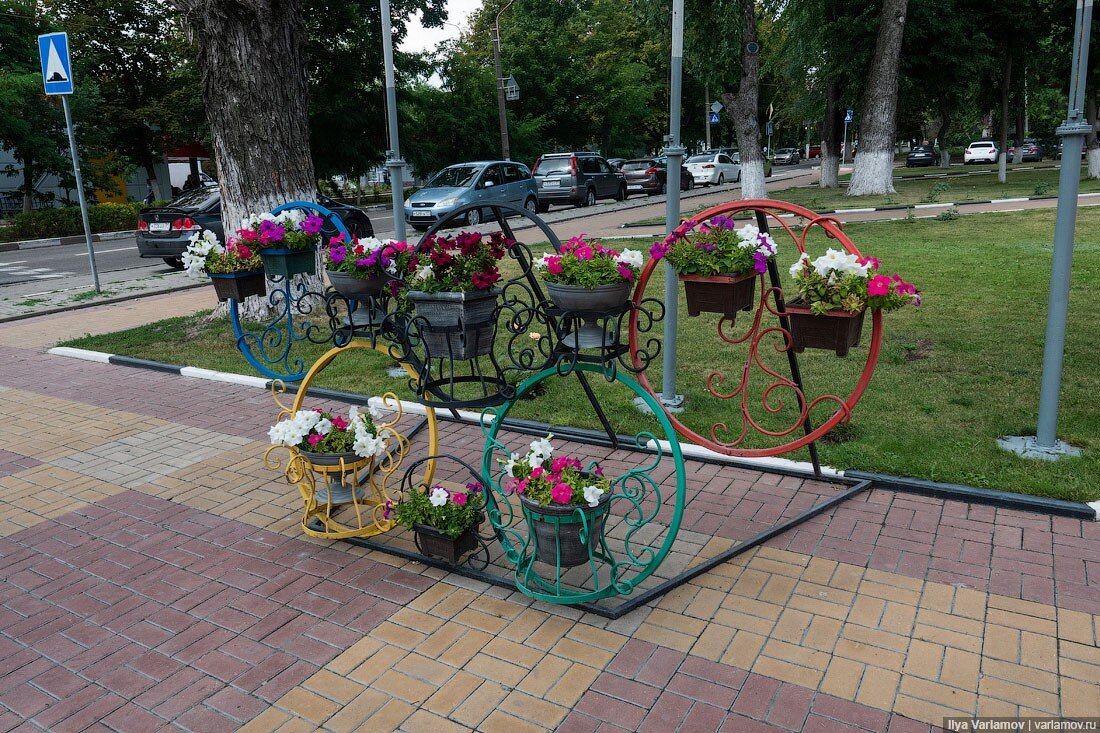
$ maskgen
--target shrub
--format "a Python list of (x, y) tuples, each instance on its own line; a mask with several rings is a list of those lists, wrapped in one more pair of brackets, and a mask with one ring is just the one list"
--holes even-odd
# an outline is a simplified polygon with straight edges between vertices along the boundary
[[(79, 206), (67, 206), (19, 213), (11, 217), (11, 225), (0, 232), (0, 241), (14, 241), (57, 237), (76, 236), (83, 234), (83, 226)], [(106, 203), (89, 206), (89, 221), (93, 233), (135, 230), (139, 204), (126, 204)]]

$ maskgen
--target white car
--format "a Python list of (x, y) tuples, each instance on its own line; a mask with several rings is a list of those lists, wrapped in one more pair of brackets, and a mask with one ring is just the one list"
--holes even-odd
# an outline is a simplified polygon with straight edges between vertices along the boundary
[(977, 141), (970, 144), (966, 149), (964, 153), (964, 164), (980, 163), (984, 162), (993, 163), (997, 162), (998, 155), (998, 151), (994, 142), (988, 141)]
[(733, 161), (728, 154), (720, 153), (703, 153), (692, 156), (686, 160), (685, 167), (692, 176), (696, 185), (721, 185), (728, 182), (740, 181), (741, 175), (741, 165)]

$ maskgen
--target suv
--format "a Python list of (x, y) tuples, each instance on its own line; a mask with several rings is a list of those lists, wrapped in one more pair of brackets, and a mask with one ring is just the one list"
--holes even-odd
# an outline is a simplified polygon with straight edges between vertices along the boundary
[(625, 200), (628, 194), (625, 178), (622, 173), (614, 170), (603, 157), (595, 153), (569, 152), (542, 155), (536, 162), (532, 174), (537, 184), (538, 208), (541, 213), (547, 211), (552, 203), (569, 203), (575, 206), (591, 206), (600, 198), (613, 198), (620, 201)]
[[(183, 269), (182, 257), (194, 233), (207, 229), (213, 232), (221, 242), (225, 240), (221, 214), (220, 191), (215, 185), (186, 191), (167, 206), (143, 210), (138, 214), (136, 241), (140, 258), (159, 258), (175, 269)], [(350, 234), (357, 238), (373, 236), (373, 227), (366, 213), (361, 209), (321, 196), (317, 202), (340, 217)], [(327, 236), (335, 236), (336, 229), (327, 221), (322, 231)]]

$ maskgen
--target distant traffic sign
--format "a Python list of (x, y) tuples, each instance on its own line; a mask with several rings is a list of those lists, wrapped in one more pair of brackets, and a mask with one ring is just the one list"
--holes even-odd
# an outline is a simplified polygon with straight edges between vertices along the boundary
[(65, 95), (72, 94), (74, 90), (67, 34), (63, 32), (40, 35), (38, 40), (42, 73), (45, 93), (49, 95)]
[(709, 115), (709, 125), (716, 125), (720, 124), (720, 116), (718, 112), (711, 112)]
[(710, 105), (711, 112), (718, 113), (723, 109), (723, 105), (720, 102), (716, 101)]
[(769, 137), (773, 134), (774, 130), (773, 120), (767, 120), (767, 128), (766, 133)]
[(854, 118), (854, 110), (850, 109), (846, 109), (846, 114), (844, 119), (844, 123), (851, 123)]

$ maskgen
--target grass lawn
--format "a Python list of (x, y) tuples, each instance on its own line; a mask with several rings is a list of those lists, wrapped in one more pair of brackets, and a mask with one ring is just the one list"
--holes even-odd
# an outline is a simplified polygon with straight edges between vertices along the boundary
[[(844, 229), (862, 250), (883, 259), (884, 266), (919, 285), (926, 305), (887, 315), (882, 355), (870, 388), (854, 412), (851, 424), (834, 431), (819, 447), (827, 464), (1076, 500), (1100, 499), (1100, 413), (1094, 399), (1100, 388), (1092, 297), (1100, 285), (1100, 207), (1080, 209), (1058, 436), (1086, 449), (1082, 457), (1052, 464), (1026, 461), (1000, 451), (994, 443), (998, 436), (1035, 432), (1054, 215), (1053, 210), (969, 216), (950, 221), (922, 220), (851, 224)], [(194, 317), (167, 320), (125, 332), (70, 341), (67, 345), (228, 371), (253, 373), (234, 347), (228, 322)], [(744, 358), (744, 347), (720, 343), (713, 317), (688, 318), (681, 300), (678, 388), (689, 399), (684, 421), (704, 435), (715, 422), (725, 421), (738, 430), (737, 406), (711, 397), (704, 388), (707, 375), (718, 368), (736, 378)], [(867, 322), (863, 345), (843, 360), (823, 351), (808, 351), (799, 357), (810, 395), (847, 394), (863, 364), (871, 329)], [(516, 404), (512, 416), (590, 427), (599, 427), (572, 379), (550, 380), (542, 398)], [(336, 359), (318, 382), (334, 388), (371, 393), (393, 390), (402, 395), (406, 380), (385, 377), (383, 356), (359, 352)], [(599, 383), (600, 397), (619, 433), (656, 428), (656, 420), (636, 413), (624, 388)], [(749, 392), (754, 415), (773, 428), (791, 424), (790, 404), (776, 416), (761, 415), (762, 374), (756, 370)], [(786, 369), (784, 356), (764, 348), (766, 362), (782, 374)], [(792, 247), (781, 240), (780, 271), (785, 275)], [(659, 363), (649, 373), (652, 383), (660, 385)], [(827, 246), (811, 238), (813, 252)], [(647, 295), (661, 294), (656, 280)], [(831, 407), (814, 414), (820, 422)], [(745, 445), (763, 445), (758, 437)], [(322, 353), (318, 346), (305, 359)], [(803, 450), (791, 457), (807, 458)]]
[[(823, 190), (815, 185), (778, 190), (773, 194), (776, 198), (803, 206), (815, 211), (871, 207), (901, 206), (918, 204), (981, 201), (994, 199), (1057, 195), (1059, 170), (1051, 169), (1009, 172), (1007, 184), (999, 184), (995, 175), (977, 174), (978, 169), (965, 169), (976, 175), (954, 176), (947, 178), (915, 178), (940, 169), (902, 169), (894, 173), (907, 172), (907, 176), (894, 179), (896, 194), (881, 196), (848, 197), (845, 188)], [(1080, 193), (1100, 192), (1100, 181), (1082, 177), (1080, 185)], [(653, 225), (663, 223), (664, 217), (653, 217), (630, 223), (634, 225)], [(704, 209), (697, 207), (684, 213), (685, 218)], [(952, 168), (952, 175), (959, 169)]]

